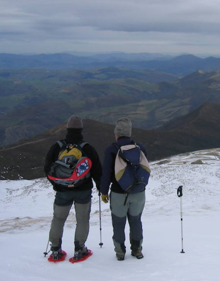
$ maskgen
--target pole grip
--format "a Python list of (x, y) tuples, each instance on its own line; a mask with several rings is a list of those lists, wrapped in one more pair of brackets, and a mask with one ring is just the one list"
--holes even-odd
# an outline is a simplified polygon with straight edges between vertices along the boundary
[(183, 196), (182, 187), (184, 186), (179, 186), (177, 190), (177, 195), (178, 197), (182, 197)]

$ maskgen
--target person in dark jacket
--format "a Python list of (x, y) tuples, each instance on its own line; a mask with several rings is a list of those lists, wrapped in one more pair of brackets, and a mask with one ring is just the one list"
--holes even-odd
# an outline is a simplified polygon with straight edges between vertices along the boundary
[[(95, 149), (88, 143), (83, 146), (83, 150), (87, 157), (92, 159), (91, 176), (84, 181), (80, 186), (73, 188), (64, 187), (60, 184), (56, 184), (50, 181), (55, 191), (56, 191), (54, 203), (54, 210), (49, 237), (51, 244), (52, 257), (55, 260), (59, 259), (62, 254), (62, 238), (64, 225), (73, 204), (75, 208), (76, 224), (74, 243), (75, 252), (74, 255), (74, 259), (79, 259), (84, 255), (88, 254), (88, 250), (85, 245), (89, 232), (89, 223), (91, 207), (91, 202), (93, 183), (92, 179), (95, 181), (97, 189), (100, 190), (100, 180), (102, 171), (101, 164), (99, 157)], [(82, 136), (83, 124), (82, 119), (74, 115), (69, 118), (67, 125), (67, 133), (65, 139), (64, 139), (67, 144), (79, 144), (83, 142), (83, 134)], [(44, 170), (47, 177), (52, 164), (57, 160), (61, 149), (58, 143), (55, 143), (48, 151), (45, 161)]]
[[(100, 190), (102, 194), (102, 201), (107, 204), (110, 199), (110, 206), (112, 218), (113, 232), (113, 239), (114, 249), (116, 253), (116, 258), (119, 260), (124, 260), (126, 251), (125, 242), (125, 230), (126, 220), (128, 219), (130, 230), (130, 242), (131, 254), (138, 259), (143, 258), (142, 250), (143, 232), (141, 218), (145, 203), (145, 191), (128, 195), (126, 192), (124, 192), (116, 180), (114, 170), (116, 155), (118, 151), (117, 147), (112, 143), (105, 151), (103, 166), (102, 178), (101, 179)], [(134, 141), (131, 140), (132, 122), (127, 118), (121, 118), (116, 121), (116, 126), (114, 131), (116, 140), (119, 147), (130, 144)], [(144, 147), (141, 143), (137, 142), (136, 143), (147, 157), (147, 153)], [(111, 187), (110, 198), (109, 196), (109, 190)]]

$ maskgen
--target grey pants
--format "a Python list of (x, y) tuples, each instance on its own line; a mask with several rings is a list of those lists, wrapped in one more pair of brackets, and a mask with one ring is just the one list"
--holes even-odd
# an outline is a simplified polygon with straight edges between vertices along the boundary
[(145, 203), (145, 191), (139, 193), (133, 194), (129, 194), (127, 198), (126, 204), (124, 205), (126, 194), (122, 194), (113, 192), (111, 192), (110, 201), (110, 206), (112, 215), (113, 235), (113, 241), (115, 248), (115, 252), (119, 254), (125, 253), (125, 247), (124, 243), (126, 239), (125, 234), (125, 229), (126, 221), (128, 221), (130, 228), (130, 242), (132, 250), (142, 249), (143, 233), (141, 218)]
[(54, 211), (49, 236), (49, 240), (52, 244), (52, 247), (62, 247), (62, 241), (64, 225), (69, 214), (71, 208), (74, 203), (76, 219), (76, 223), (75, 236), (74, 238), (75, 250), (79, 250), (75, 247), (81, 247), (85, 245), (89, 232), (89, 225), (91, 206), (91, 190), (86, 190), (84, 191), (77, 191), (57, 192), (54, 203)]

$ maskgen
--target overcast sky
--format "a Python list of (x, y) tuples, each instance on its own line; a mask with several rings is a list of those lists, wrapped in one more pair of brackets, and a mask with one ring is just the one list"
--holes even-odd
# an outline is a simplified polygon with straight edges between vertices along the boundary
[(100, 52), (112, 52), (118, 51), (135, 53), (140, 52), (163, 53), (220, 54), (220, 0), (215, 0), (0, 0), (0, 53), (53, 53), (67, 51)]

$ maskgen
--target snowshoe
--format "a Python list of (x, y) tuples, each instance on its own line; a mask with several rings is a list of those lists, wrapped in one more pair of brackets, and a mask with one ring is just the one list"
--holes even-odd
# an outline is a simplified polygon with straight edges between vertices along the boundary
[(66, 252), (62, 250), (57, 250), (59, 251), (52, 251), (52, 254), (49, 256), (48, 261), (51, 262), (55, 262), (55, 263), (57, 262), (64, 261), (67, 255), (67, 253)]
[(89, 258), (93, 253), (92, 251), (86, 248), (86, 250), (82, 249), (84, 250), (80, 250), (75, 252), (73, 257), (69, 259), (69, 262), (74, 263), (80, 262), (85, 260)]

